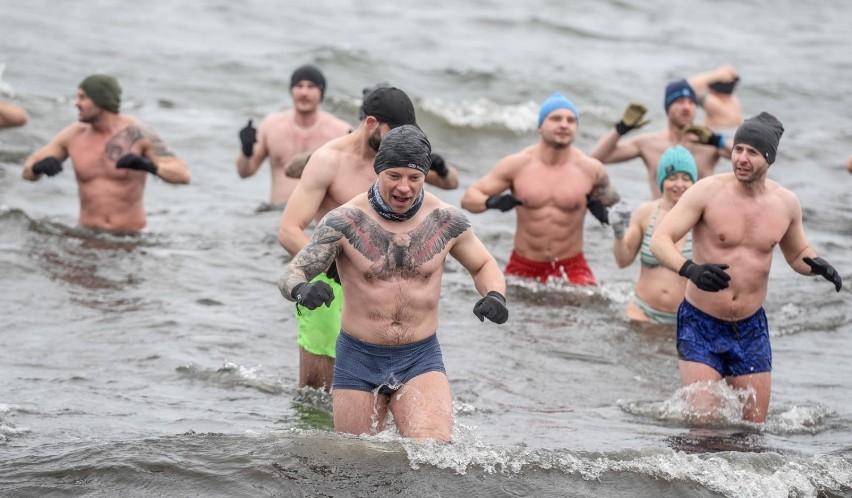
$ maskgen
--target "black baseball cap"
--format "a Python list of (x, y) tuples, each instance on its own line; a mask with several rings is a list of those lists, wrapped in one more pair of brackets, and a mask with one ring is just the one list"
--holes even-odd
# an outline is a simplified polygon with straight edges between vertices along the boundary
[(382, 87), (376, 89), (364, 97), (363, 108), (364, 116), (373, 116), (379, 121), (388, 124), (391, 129), (404, 125), (412, 125), (417, 126), (414, 107), (412, 102), (408, 96), (401, 90), (395, 87)]

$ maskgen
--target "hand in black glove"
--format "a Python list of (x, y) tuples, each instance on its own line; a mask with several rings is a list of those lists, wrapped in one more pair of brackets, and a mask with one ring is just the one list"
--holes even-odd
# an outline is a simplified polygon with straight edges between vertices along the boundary
[(487, 295), (478, 301), (473, 308), (473, 314), (483, 322), (485, 317), (491, 321), (498, 324), (502, 324), (506, 322), (508, 318), (508, 310), (505, 303), (505, 297), (497, 291), (489, 291)]
[(430, 170), (434, 171), (442, 178), (446, 178), (449, 173), (449, 170), (446, 164), (444, 159), (439, 155), (435, 153), (431, 153), (431, 165)]
[(253, 126), (251, 118), (245, 127), (240, 130), (239, 135), (241, 143), (243, 156), (250, 157), (252, 156), (254, 143), (256, 142), (257, 130)]
[(651, 121), (643, 118), (647, 111), (646, 107), (640, 103), (633, 102), (628, 105), (623, 114), (622, 120), (615, 125), (618, 134), (623, 135), (630, 131), (641, 127), (649, 123)]
[(295, 286), (290, 294), (298, 304), (303, 306), (310, 310), (316, 309), (324, 303), (328, 308), (335, 297), (332, 289), (327, 283), (320, 281), (314, 282), (303, 282)]
[(608, 214), (608, 210), (606, 206), (599, 200), (595, 198), (591, 197), (591, 194), (587, 194), (586, 198), (587, 202), (587, 208), (590, 213), (602, 224), (609, 224)]
[(837, 292), (841, 291), (842, 285), (842, 281), (840, 276), (834, 268), (826, 261), (818, 257), (812, 258), (804, 256), (803, 261), (811, 267), (812, 273), (823, 277), (834, 284)]
[(139, 170), (148, 172), (157, 175), (157, 165), (149, 159), (133, 153), (128, 153), (117, 160), (116, 164), (117, 168)]
[(687, 260), (682, 266), (679, 271), (679, 275), (689, 278), (694, 283), (702, 290), (710, 292), (717, 292), (728, 287), (728, 282), (731, 278), (724, 270), (730, 267), (726, 264), (696, 264), (691, 260)]
[(490, 196), (486, 201), (484, 206), (488, 209), (498, 209), (503, 212), (509, 211), (518, 205), (523, 205), (524, 202), (514, 197), (510, 194), (504, 194), (502, 195), (498, 195)]
[(46, 157), (33, 164), (32, 171), (35, 175), (45, 174), (49, 176), (54, 176), (63, 170), (61, 162), (57, 159), (53, 157)]
[(692, 124), (685, 129), (685, 132), (689, 134), (695, 135), (696, 139), (694, 142), (701, 144), (714, 146), (720, 148), (724, 146), (724, 136), (716, 133), (708, 127), (696, 124)]

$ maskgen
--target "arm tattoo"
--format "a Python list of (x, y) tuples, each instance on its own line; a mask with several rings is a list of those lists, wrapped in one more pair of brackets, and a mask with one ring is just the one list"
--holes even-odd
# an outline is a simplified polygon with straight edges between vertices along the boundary
[(337, 242), (342, 238), (342, 234), (328, 223), (329, 219), (335, 217), (333, 210), (328, 216), (317, 225), (310, 240), (285, 268), (279, 280), (279, 287), (283, 296), (292, 301), (291, 292), (297, 284), (311, 280), (315, 277), (329, 268), (339, 254), (341, 250)]
[(172, 157), (175, 155), (154, 130), (147, 126), (143, 126), (141, 129), (143, 136), (149, 140), (155, 153), (159, 157)]
[(411, 279), (420, 275), (420, 267), (443, 251), (450, 242), (468, 229), (470, 224), (465, 216), (455, 209), (437, 209), (428, 215), (424, 221), (414, 229), (405, 233), (394, 233), (386, 231), (376, 222), (359, 209), (349, 208), (339, 210), (340, 215), (327, 220), (328, 224), (333, 227), (344, 236), (355, 249), (372, 262), (371, 270), (379, 279), (388, 280), (395, 278)]
[(591, 197), (597, 199), (606, 206), (611, 206), (617, 203), (620, 199), (620, 197), (616, 190), (612, 187), (607, 178), (594, 185), (591, 192)]

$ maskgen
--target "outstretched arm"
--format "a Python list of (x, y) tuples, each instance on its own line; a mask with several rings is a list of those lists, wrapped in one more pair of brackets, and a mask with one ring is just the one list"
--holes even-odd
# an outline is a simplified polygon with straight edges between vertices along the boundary
[(728, 64), (723, 64), (709, 71), (698, 73), (687, 78), (687, 81), (699, 97), (703, 97), (707, 92), (708, 86), (712, 83), (718, 82), (723, 83), (733, 83), (738, 77), (736, 69), (732, 66)]

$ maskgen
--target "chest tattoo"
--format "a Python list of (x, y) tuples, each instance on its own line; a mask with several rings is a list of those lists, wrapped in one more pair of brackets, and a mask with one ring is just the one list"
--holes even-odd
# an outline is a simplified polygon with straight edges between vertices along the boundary
[(329, 217), (325, 223), (339, 231), (358, 252), (374, 263), (371, 267), (371, 271), (382, 280), (397, 278), (411, 279), (420, 276), (420, 267), (444, 250), (449, 243), (468, 229), (470, 224), (466, 217), (455, 209), (437, 209), (430, 213), (419, 226), (408, 232), (402, 233), (395, 233), (387, 231), (360, 209), (346, 208), (337, 211), (337, 215)]
[(114, 134), (106, 144), (105, 149), (106, 158), (114, 162), (124, 155), (130, 152), (132, 145), (144, 137), (137, 125), (131, 125)]

